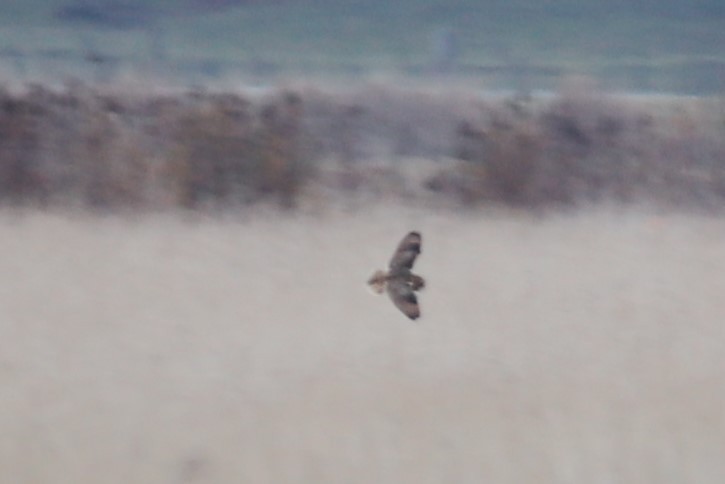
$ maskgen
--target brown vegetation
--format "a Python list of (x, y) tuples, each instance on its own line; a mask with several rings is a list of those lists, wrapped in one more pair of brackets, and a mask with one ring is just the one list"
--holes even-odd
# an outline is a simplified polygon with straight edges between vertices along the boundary
[(393, 177), (398, 196), (443, 196), (471, 206), (494, 203), (530, 207), (614, 200), (719, 207), (725, 199), (725, 116), (721, 105), (708, 99), (638, 98), (605, 94), (585, 83), (573, 82), (551, 98), (520, 97), (487, 99), (474, 92), (406, 91), (390, 86), (370, 86), (344, 92), (311, 88), (271, 92), (263, 96), (195, 92), (141, 96), (101, 90), (75, 83), (58, 92), (34, 85), (20, 93), (0, 92), (0, 202), (7, 204), (33, 205), (64, 204), (106, 209), (221, 208), (271, 201), (289, 209), (318, 187), (330, 184), (343, 198), (353, 191), (396, 192), (382, 177)]

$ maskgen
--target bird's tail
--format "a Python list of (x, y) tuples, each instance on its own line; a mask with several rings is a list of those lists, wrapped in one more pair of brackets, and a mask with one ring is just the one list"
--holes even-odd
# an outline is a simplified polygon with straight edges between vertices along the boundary
[(383, 292), (385, 284), (385, 277), (386, 275), (384, 271), (378, 269), (373, 275), (367, 282), (368, 284), (375, 293), (380, 294)]

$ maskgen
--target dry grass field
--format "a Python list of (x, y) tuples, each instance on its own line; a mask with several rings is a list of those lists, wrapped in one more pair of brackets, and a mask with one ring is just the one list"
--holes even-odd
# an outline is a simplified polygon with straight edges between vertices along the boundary
[[(3, 212), (0, 221), (0, 483), (393, 483), (725, 483), (725, 221), (721, 217), (634, 209), (588, 209), (546, 216), (507, 212), (454, 213), (380, 206), (363, 212), (289, 215), (275, 212), (216, 217), (147, 214), (139, 218), (35, 212)], [(411, 228), (424, 233), (423, 253), (415, 268), (429, 280), (421, 299), (423, 318), (412, 324), (384, 297), (373, 296), (363, 284), (369, 275), (386, 264), (397, 241)]]

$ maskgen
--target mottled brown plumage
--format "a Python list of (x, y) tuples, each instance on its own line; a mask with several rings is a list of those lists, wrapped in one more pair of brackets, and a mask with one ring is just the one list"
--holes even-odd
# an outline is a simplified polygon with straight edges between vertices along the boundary
[(398, 246), (389, 264), (389, 272), (378, 270), (367, 282), (375, 292), (380, 293), (385, 289), (396, 307), (412, 320), (416, 319), (421, 315), (415, 292), (425, 287), (425, 282), (423, 278), (411, 272), (415, 259), (421, 252), (421, 235), (417, 232), (410, 232), (403, 239)]

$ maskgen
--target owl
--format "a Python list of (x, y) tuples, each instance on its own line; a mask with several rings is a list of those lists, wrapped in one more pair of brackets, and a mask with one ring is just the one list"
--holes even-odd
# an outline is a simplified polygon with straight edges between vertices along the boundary
[(420, 233), (414, 231), (407, 234), (399, 244), (389, 264), (389, 268), (387, 272), (380, 270), (376, 271), (368, 281), (371, 288), (380, 295), (385, 289), (396, 307), (412, 320), (417, 319), (420, 315), (420, 310), (415, 292), (425, 287), (424, 278), (412, 273), (412, 268), (417, 256), (421, 253), (421, 247), (422, 239)]

